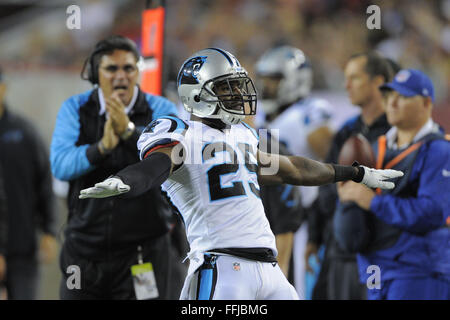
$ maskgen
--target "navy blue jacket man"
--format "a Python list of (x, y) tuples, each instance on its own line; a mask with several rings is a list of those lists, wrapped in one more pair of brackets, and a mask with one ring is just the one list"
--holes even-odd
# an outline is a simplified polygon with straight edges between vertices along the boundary
[[(398, 72), (393, 81), (380, 87), (386, 94), (386, 113), (388, 121), (393, 126), (385, 135), (380, 137), (374, 146), (378, 168), (391, 168), (405, 172), (405, 176), (396, 181), (396, 187), (392, 190), (382, 192), (356, 186), (351, 183), (340, 185), (338, 189), (341, 202), (352, 201), (357, 204), (360, 214), (366, 216), (366, 227), (368, 231), (368, 243), (359, 249), (358, 263), (361, 282), (368, 284), (368, 299), (450, 299), (450, 233), (449, 222), (450, 194), (450, 143), (438, 126), (431, 118), (431, 111), (434, 100), (434, 92), (431, 80), (419, 70), (405, 69)], [(351, 242), (352, 235), (347, 233), (347, 241)]]

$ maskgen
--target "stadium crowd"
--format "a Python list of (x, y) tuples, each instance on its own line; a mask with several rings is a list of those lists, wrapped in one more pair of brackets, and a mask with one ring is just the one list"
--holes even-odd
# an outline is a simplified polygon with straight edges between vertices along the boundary
[[(412, 66), (425, 71), (436, 81), (437, 108), (450, 104), (450, 0), (415, 1), (413, 6), (406, 0), (392, 2), (384, 1), (351, 0), (335, 1), (330, 0), (286, 1), (251, 0), (187, 1), (167, 0), (166, 51), (170, 66), (170, 78), (174, 78), (185, 55), (207, 46), (221, 47), (237, 54), (250, 73), (254, 70), (252, 65), (262, 52), (277, 44), (288, 44), (300, 48), (311, 58), (315, 74), (315, 89), (343, 89), (343, 67), (351, 54), (372, 49), (378, 50), (401, 65)], [(76, 32), (63, 28), (48, 28), (48, 19), (36, 19), (34, 31), (21, 39), (15, 40), (20, 51), (5, 50), (0, 57), (2, 64), (34, 64), (78, 69), (91, 48), (99, 39), (111, 34), (120, 34), (130, 38), (139, 44), (141, 32), (141, 14), (144, 7), (144, 1), (123, 0), (114, 2), (93, 0), (77, 2), (82, 9), (83, 21), (82, 29)], [(370, 30), (365, 26), (368, 15), (365, 11), (369, 4), (377, 4), (381, 10), (381, 30)]]

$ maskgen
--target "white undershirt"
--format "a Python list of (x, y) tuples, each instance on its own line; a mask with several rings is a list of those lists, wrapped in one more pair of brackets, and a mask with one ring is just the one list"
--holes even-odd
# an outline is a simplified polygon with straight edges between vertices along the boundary
[[(132, 98), (130, 102), (125, 108), (125, 113), (128, 114), (134, 106), (135, 103), (137, 99), (138, 93), (138, 87), (136, 86), (135, 85)], [(98, 93), (100, 105), (100, 108), (99, 115), (103, 115), (106, 111), (105, 105), (106, 105), (103, 93), (101, 88), (99, 86), (98, 91)], [(108, 113), (107, 116), (108, 118)]]
[[(439, 128), (437, 124), (430, 118), (417, 133), (413, 139), (412, 142), (413, 143), (417, 142), (419, 140), (424, 137), (424, 136), (433, 132), (438, 132)], [(398, 131), (397, 127), (392, 127), (386, 134), (387, 145), (389, 149), (398, 150), (398, 149), (402, 149), (408, 146), (410, 143), (405, 144), (401, 146), (397, 146), (397, 135)]]

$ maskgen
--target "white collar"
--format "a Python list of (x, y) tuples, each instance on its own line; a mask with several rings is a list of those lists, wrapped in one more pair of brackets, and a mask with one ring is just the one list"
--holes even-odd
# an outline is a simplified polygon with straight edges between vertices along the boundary
[[(130, 102), (125, 108), (125, 113), (128, 114), (134, 106), (135, 103), (137, 99), (138, 93), (139, 91), (138, 86), (135, 86), (132, 98)], [(102, 90), (99, 86), (98, 88), (98, 92), (100, 107), (99, 115), (103, 115), (106, 111), (105, 105), (105, 101)]]
[[(413, 139), (412, 142), (413, 143), (417, 142), (419, 140), (424, 137), (424, 136), (433, 132), (438, 132), (439, 128), (437, 124), (430, 118), (417, 133)], [(405, 148), (408, 145), (398, 146), (397, 143), (397, 131), (398, 131), (397, 127), (392, 127), (391, 129), (387, 131), (386, 136), (387, 144), (387, 148), (396, 150)]]

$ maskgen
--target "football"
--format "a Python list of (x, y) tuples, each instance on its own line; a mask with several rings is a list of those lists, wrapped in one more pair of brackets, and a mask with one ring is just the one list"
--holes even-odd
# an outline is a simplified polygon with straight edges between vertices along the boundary
[(358, 134), (350, 137), (346, 141), (342, 147), (338, 159), (338, 164), (343, 165), (352, 165), (353, 162), (356, 161), (360, 164), (369, 167), (375, 167), (376, 164), (374, 152), (370, 143), (362, 134)]

